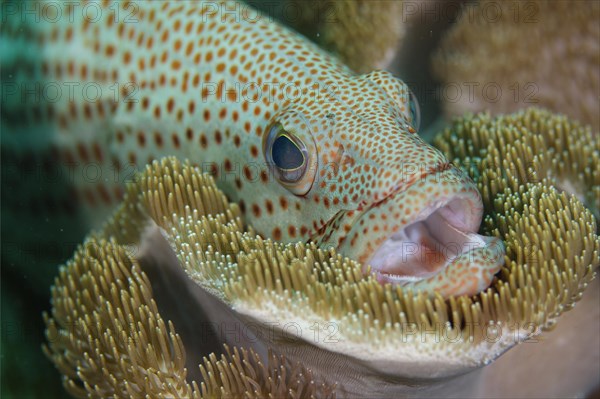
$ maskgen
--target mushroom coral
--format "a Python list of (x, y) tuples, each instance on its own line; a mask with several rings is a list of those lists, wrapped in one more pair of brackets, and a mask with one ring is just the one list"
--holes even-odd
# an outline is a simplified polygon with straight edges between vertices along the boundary
[(553, 113), (546, 109), (531, 107), (515, 113), (492, 118), (489, 113), (470, 115), (455, 120), (451, 127), (447, 128), (434, 139), (434, 145), (444, 152), (448, 159), (468, 172), (482, 194), (485, 208), (488, 214), (498, 211), (507, 195), (523, 191), (531, 184), (540, 183), (546, 186), (553, 186), (578, 198), (595, 214), (596, 218), (600, 217), (600, 141), (597, 133), (564, 115)]
[(456, 116), (468, 112), (490, 111), (495, 115), (515, 111), (525, 106), (538, 105), (565, 114), (593, 127), (596, 132), (600, 127), (600, 96), (600, 3), (596, 1), (539, 0), (524, 2), (502, 2), (483, 0), (466, 6), (453, 27), (448, 31), (432, 61), (433, 72), (443, 81), (442, 98), (446, 114)]
[(357, 72), (366, 73), (378, 68), (384, 68), (389, 64), (396, 53), (406, 29), (402, 15), (403, 7), (402, 1), (360, 0), (342, 0), (333, 2), (320, 0), (300, 1), (289, 0), (283, 3), (283, 8), (288, 10), (287, 14), (292, 14), (298, 18), (284, 15), (285, 22), (339, 57), (350, 67)]
[(269, 352), (265, 361), (253, 350), (224, 347), (226, 353), (219, 358), (213, 353), (204, 358), (200, 367), (203, 383), (186, 382), (187, 371), (185, 367), (186, 352), (182, 341), (171, 322), (165, 323), (158, 310), (148, 278), (125, 245), (118, 245), (116, 241), (90, 238), (78, 249), (73, 258), (61, 271), (52, 290), (52, 317), (44, 316), (47, 327), (48, 346), (43, 348), (63, 375), (63, 382), (67, 391), (75, 397), (86, 398), (126, 397), (131, 398), (160, 397), (189, 398), (236, 397), (282, 397), (288, 393), (290, 398), (311, 397), (334, 397), (333, 386), (318, 383), (312, 372), (298, 363), (293, 364), (282, 357)]
[[(142, 396), (146, 393), (177, 397), (194, 395), (208, 397), (283, 395), (284, 391), (295, 397), (357, 396), (367, 394), (371, 397), (436, 392), (452, 382), (450, 378), (488, 364), (509, 348), (552, 327), (559, 315), (577, 302), (598, 267), (600, 246), (593, 214), (577, 199), (552, 184), (580, 178), (587, 191), (590, 181), (560, 164), (561, 154), (553, 154), (552, 160), (531, 154), (544, 147), (549, 156), (558, 136), (548, 140), (543, 126), (561, 126), (577, 131), (577, 125), (560, 116), (534, 109), (492, 120), (487, 113), (463, 118), (437, 137), (436, 144), (471, 174), (481, 188), (486, 206), (486, 219), (482, 229), (504, 240), (507, 247), (505, 265), (487, 290), (473, 297), (452, 297), (445, 300), (438, 294), (430, 296), (378, 283), (373, 277), (363, 275), (361, 264), (309, 243), (282, 244), (256, 235), (251, 226), (244, 226), (237, 204), (230, 204), (211, 179), (189, 163), (170, 158), (154, 162), (128, 189), (123, 203), (103, 229), (93, 233), (61, 271), (52, 291), (53, 313), (46, 317), (48, 341), (46, 352), (63, 374), (65, 386), (76, 396)], [(200, 370), (203, 381), (200, 385), (186, 375), (185, 358), (201, 355), (183, 347), (193, 345), (177, 336), (178, 321), (165, 323), (153, 299), (149, 281), (140, 268), (151, 258), (158, 259), (160, 268), (185, 271), (183, 284), (171, 288), (171, 296), (180, 297), (185, 289), (195, 292), (196, 302), (182, 304), (190, 318), (203, 313), (215, 326), (242, 325), (247, 333), (245, 342), (224, 334), (225, 344), (247, 348), (227, 350), (220, 360), (213, 354), (203, 360)], [(564, 170), (563, 180), (554, 178), (553, 170)]]

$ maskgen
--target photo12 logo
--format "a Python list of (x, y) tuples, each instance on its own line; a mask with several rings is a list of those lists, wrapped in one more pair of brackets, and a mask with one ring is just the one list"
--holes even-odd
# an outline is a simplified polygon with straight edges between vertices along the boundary
[(113, 23), (123, 23), (130, 24), (139, 22), (137, 18), (139, 14), (139, 3), (131, 1), (121, 1), (109, 2), (105, 7), (101, 2), (95, 1), (82, 2), (78, 1), (11, 1), (0, 4), (1, 20), (3, 24), (10, 21), (24, 23), (74, 23), (78, 21), (86, 21), (86, 23), (98, 23), (107, 15), (113, 18)]
[[(108, 100), (116, 103), (121, 101), (125, 103), (138, 103), (136, 96), (139, 89), (136, 83), (133, 82), (101, 84), (93, 81), (86, 82), (70, 81), (23, 81), (19, 82), (7, 80), (2, 86), (2, 102), (16, 102), (29, 105), (45, 103), (57, 103), (62, 101), (71, 102), (95, 103), (102, 100)], [(13, 75), (8, 75), (9, 80), (13, 78)]]

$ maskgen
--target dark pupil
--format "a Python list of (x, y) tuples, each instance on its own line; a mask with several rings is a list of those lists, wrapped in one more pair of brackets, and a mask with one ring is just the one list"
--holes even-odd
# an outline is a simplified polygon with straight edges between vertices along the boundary
[(418, 102), (415, 95), (412, 92), (410, 93), (409, 104), (411, 115), (411, 120), (413, 127), (417, 130), (419, 130), (420, 120), (420, 111)]
[(417, 112), (415, 104), (413, 100), (411, 99), (409, 103), (410, 105), (411, 118), (413, 123), (416, 121), (417, 116)]
[(274, 142), (272, 148), (272, 157), (273, 161), (278, 168), (287, 170), (299, 168), (304, 163), (304, 157), (302, 153), (294, 143), (286, 136), (279, 136)]

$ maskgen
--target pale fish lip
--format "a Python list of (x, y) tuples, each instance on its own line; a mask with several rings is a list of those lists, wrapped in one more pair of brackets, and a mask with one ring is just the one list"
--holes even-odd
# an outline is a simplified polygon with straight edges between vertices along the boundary
[[(468, 200), (457, 196), (445, 202), (432, 204), (420, 214), (419, 218), (387, 238), (374, 253), (369, 262), (379, 281), (402, 285), (413, 284), (430, 278), (436, 275), (459, 260), (463, 262), (469, 260), (469, 253), (477, 254), (483, 249), (488, 249), (497, 252), (498, 244), (498, 239), (477, 234), (475, 225), (465, 223), (463, 217), (470, 205)], [(483, 279), (488, 283), (500, 266), (497, 258), (488, 268), (490, 275)]]

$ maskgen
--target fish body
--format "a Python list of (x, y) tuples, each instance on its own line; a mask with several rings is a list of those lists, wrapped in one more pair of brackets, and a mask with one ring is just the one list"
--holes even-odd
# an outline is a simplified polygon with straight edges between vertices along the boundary
[(497, 240), (476, 235), (483, 212), (480, 196), (471, 180), (451, 165), (440, 152), (423, 141), (416, 132), (410, 92), (406, 84), (384, 70), (358, 75), (320, 48), (244, 4), (233, 2), (61, 2), (39, 2), (29, 7), (42, 15), (35, 25), (24, 19), (23, 3), (3, 4), (4, 33), (12, 42), (2, 48), (4, 93), (1, 106), (10, 115), (3, 119), (3, 145), (18, 151), (45, 151), (71, 171), (74, 194), (87, 211), (90, 220), (105, 217), (98, 209), (110, 209), (122, 197), (122, 185), (147, 163), (166, 154), (188, 159), (215, 176), (218, 186), (242, 208), (246, 221), (264, 236), (283, 241), (314, 240), (372, 266), (380, 280), (426, 290), (438, 290), (444, 295), (473, 294), (486, 287), (502, 264), (503, 249)]

